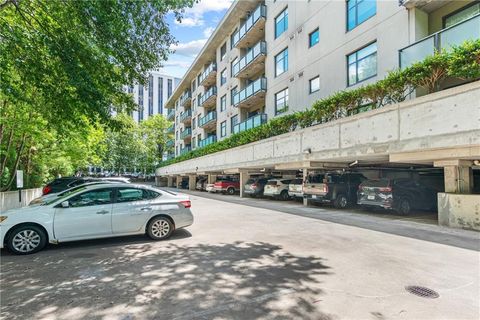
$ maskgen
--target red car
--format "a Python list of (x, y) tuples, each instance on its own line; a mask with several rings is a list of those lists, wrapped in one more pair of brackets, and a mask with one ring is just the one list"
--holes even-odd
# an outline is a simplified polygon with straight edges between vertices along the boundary
[(226, 193), (230, 195), (234, 194), (240, 190), (240, 181), (229, 178), (223, 178), (221, 179), (216, 179), (218, 180), (214, 183), (213, 192), (220, 192), (225, 194)]

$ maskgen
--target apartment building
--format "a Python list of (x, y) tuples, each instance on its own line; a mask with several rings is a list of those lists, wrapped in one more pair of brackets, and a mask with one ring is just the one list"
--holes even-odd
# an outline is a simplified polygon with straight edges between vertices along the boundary
[(146, 119), (150, 116), (158, 114), (168, 115), (167, 113), (166, 104), (168, 100), (172, 95), (181, 80), (180, 78), (173, 77), (162, 73), (158, 70), (149, 71), (148, 82), (146, 85), (132, 85), (126, 87), (126, 91), (131, 94), (133, 94), (134, 100), (138, 105), (138, 109), (132, 113), (132, 116), (135, 121), (139, 122)]
[(460, 43), (467, 38), (479, 38), (480, 1), (439, 1), (425, 0), (381, 1), (377, 0), (317, 1), (235, 1), (207, 42), (166, 104), (172, 111), (171, 118), (176, 123), (171, 129), (175, 134), (175, 156), (226, 138), (233, 133), (260, 125), (277, 116), (307, 109), (317, 100), (342, 90), (358, 87), (382, 79), (389, 71), (406, 66), (427, 56), (442, 47)]

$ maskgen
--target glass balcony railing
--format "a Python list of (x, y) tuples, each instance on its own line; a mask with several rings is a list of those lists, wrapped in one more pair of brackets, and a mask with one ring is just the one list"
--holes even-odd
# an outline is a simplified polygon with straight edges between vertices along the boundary
[(241, 70), (242, 70), (254, 60), (259, 56), (263, 54), (264, 56), (266, 53), (266, 42), (264, 41), (260, 41), (262, 42), (257, 43), (254, 47), (233, 66), (232, 70), (234, 78)]
[(236, 106), (240, 103), (252, 96), (262, 91), (266, 91), (267, 87), (267, 81), (266, 83), (267, 78), (261, 77), (250, 84), (242, 90), (235, 94), (233, 98), (233, 105)]
[(202, 106), (206, 100), (207, 101), (210, 97), (217, 95), (217, 88), (215, 87), (211, 87), (210, 89), (206, 91), (202, 97), (201, 97), (199, 105)]
[(174, 158), (175, 156), (175, 154), (173, 153), (168, 153), (166, 157), (166, 160), (169, 160)]
[(217, 63), (213, 62), (204, 70), (200, 76), (200, 79), (199, 84), (203, 82), (205, 78), (207, 78), (210, 73), (216, 71), (216, 64)]
[(480, 39), (480, 14), (477, 15), (429, 36), (411, 45), (399, 50), (400, 68), (404, 68), (409, 66), (416, 62), (424, 60), (427, 56), (431, 56), (436, 52), (443, 50), (448, 50), (450, 47), (462, 44), (465, 40), (475, 40)]
[(217, 137), (214, 135), (213, 135), (199, 141), (198, 146), (200, 148), (204, 147), (217, 141)]
[(185, 111), (180, 114), (180, 121), (185, 121), (189, 118), (191, 118), (192, 114), (192, 112), (189, 108), (189, 110)]
[(167, 128), (167, 133), (174, 133), (175, 129), (175, 126), (173, 125)]
[(237, 133), (251, 129), (259, 126), (267, 122), (267, 114), (258, 114), (240, 123), (236, 124), (233, 128), (233, 133)]
[(216, 111), (211, 111), (204, 116), (199, 119), (199, 126), (202, 127), (211, 122), (216, 121), (217, 117)]
[(191, 151), (191, 145), (186, 145), (184, 148), (180, 149), (180, 154), (184, 154)]
[(191, 128), (187, 128), (181, 132), (180, 137), (181, 139), (185, 139), (189, 137), (191, 137), (192, 132)]
[(233, 39), (233, 45), (236, 46), (239, 41), (245, 36), (260, 18), (266, 18), (266, 6), (262, 4), (262, 5), (258, 6), (256, 10), (252, 13), (240, 27), (238, 31), (234, 34)]
[(167, 113), (167, 120), (173, 120), (175, 115), (175, 110), (173, 109), (169, 109)]
[(191, 92), (188, 90), (186, 91), (181, 95), (180, 100), (180, 104), (183, 106), (187, 101), (191, 99)]
[(167, 140), (166, 145), (166, 147), (173, 147), (175, 143), (174, 140), (170, 139), (171, 140)]

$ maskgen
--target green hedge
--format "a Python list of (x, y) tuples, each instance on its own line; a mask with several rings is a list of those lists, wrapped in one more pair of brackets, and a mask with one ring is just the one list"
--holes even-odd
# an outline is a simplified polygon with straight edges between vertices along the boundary
[(316, 101), (310, 109), (283, 116), (277, 117), (258, 127), (234, 134), (223, 140), (192, 151), (161, 163), (161, 167), (210, 154), (257, 141), (293, 131), (299, 128), (304, 128), (351, 115), (366, 110), (376, 109), (385, 105), (404, 101), (409, 94), (418, 88), (422, 88), (431, 93), (439, 90), (442, 83), (447, 77), (471, 81), (480, 79), (480, 40), (466, 42), (448, 51), (439, 52), (407, 68), (390, 72), (383, 80), (351, 90), (340, 91), (326, 98)]

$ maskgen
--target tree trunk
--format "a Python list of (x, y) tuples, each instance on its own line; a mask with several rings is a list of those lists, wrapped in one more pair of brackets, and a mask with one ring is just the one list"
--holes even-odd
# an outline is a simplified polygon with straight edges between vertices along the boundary
[(18, 165), (24, 148), (26, 140), (26, 136), (25, 132), (22, 136), (22, 139), (20, 144), (17, 150), (17, 153), (13, 168), (12, 169), (12, 173), (10, 176), (9, 180), (6, 185), (2, 190), (3, 191), (10, 189), (11, 186), (16, 177), (16, 175), (15, 173), (18, 168)]
[(7, 156), (9, 152), (13, 138), (13, 127), (10, 131), (7, 142), (7, 144), (3, 158), (0, 168), (0, 177), (2, 176), (7, 162)]

